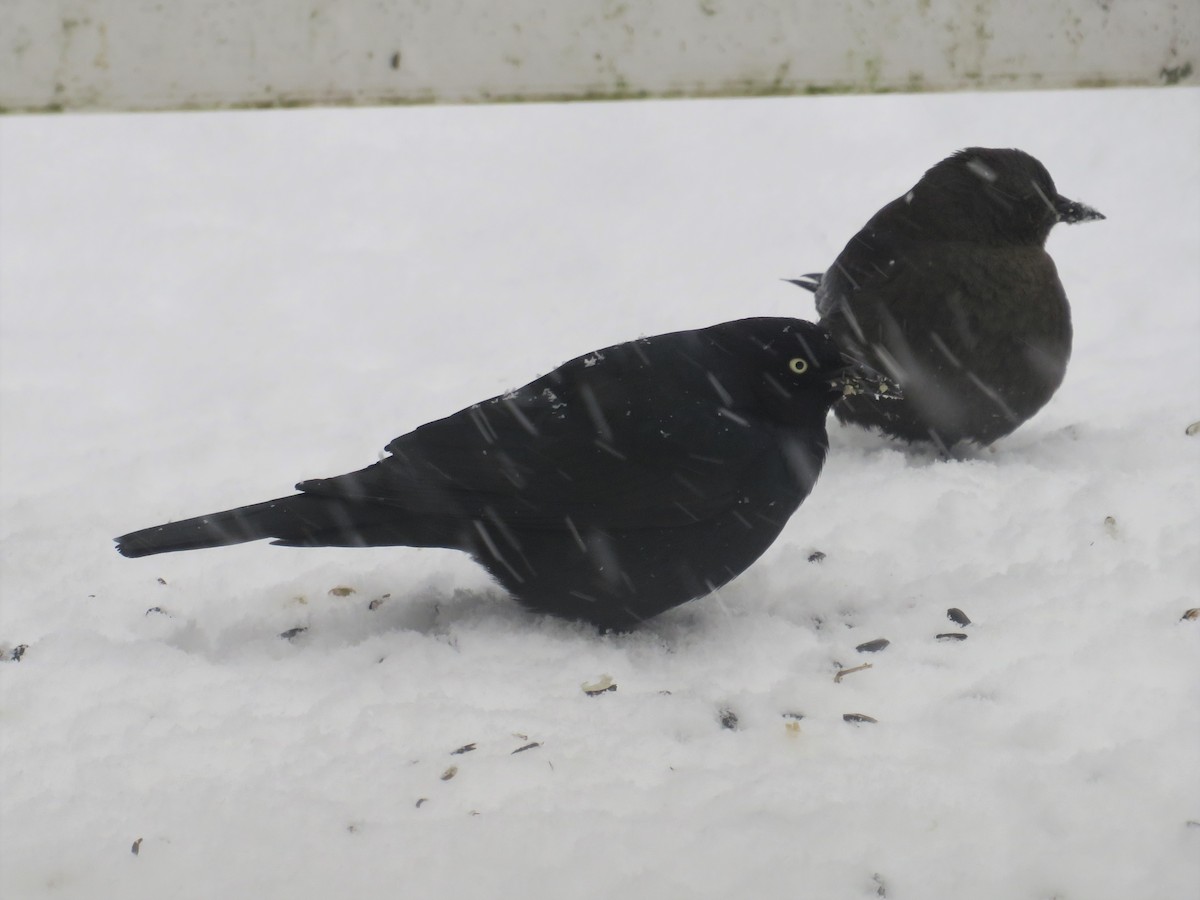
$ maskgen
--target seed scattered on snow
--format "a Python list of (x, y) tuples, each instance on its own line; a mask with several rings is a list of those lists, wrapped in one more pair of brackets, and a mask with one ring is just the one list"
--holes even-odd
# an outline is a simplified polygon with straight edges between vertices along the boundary
[(739, 720), (737, 715), (732, 709), (726, 708), (719, 709), (719, 720), (722, 727), (729, 730), (738, 730)]
[(971, 624), (969, 617), (959, 608), (949, 608), (946, 614), (947, 618), (961, 627), (965, 627)]
[(843, 678), (847, 675), (870, 669), (873, 667), (871, 663), (865, 663), (856, 667), (839, 669), (834, 678), (835, 683), (840, 683)]
[(339, 597), (345, 597), (356, 593), (354, 588), (346, 586), (335, 586), (328, 591), (328, 595)]
[(477, 746), (475, 742), (472, 742), (464, 745), (451, 752), (451, 755), (461, 755), (475, 750)]
[(865, 723), (877, 723), (878, 720), (868, 715), (855, 713), (848, 713), (843, 715), (843, 721), (854, 724)]
[(890, 641), (884, 638), (881, 638), (868, 641), (856, 646), (856, 651), (862, 653), (868, 652), (872, 653), (881, 651), (890, 645)]
[(589, 696), (597, 696), (604, 693), (617, 690), (617, 686), (610, 675), (604, 674), (596, 681), (591, 683), (586, 682), (581, 685), (583, 692)]
[(450, 766), (440, 775), (440, 780), (447, 781), (453, 778), (458, 773), (458, 766)]
[(0, 647), (0, 661), (8, 661), (19, 662), (28, 649), (28, 645), (24, 644), (20, 644), (10, 650), (5, 647)]
[(167, 581), (163, 578), (161, 576), (156, 579), (158, 584), (163, 585), (167, 585)]
[(534, 741), (527, 744), (512, 751), (510, 755), (514, 755), (528, 750), (542, 746), (541, 742)]
[[(1185, 611), (1180, 620), (1193, 621), (1200, 619), (1200, 608), (1192, 608)], [(17, 650), (23, 650), (25, 645), (21, 645)], [(14, 659), (19, 659), (19, 656), (16, 656), (16, 651), (14, 651)]]
[(144, 615), (148, 616), (151, 614), (159, 614), (164, 615), (170, 617), (170, 614), (160, 606), (155, 606), (146, 610)]
[(1185, 430), (1185, 434), (1188, 436), (1195, 436), (1196, 434), (1200, 434), (1200, 421), (1198, 421), (1190, 424)]
[(969, 638), (967, 634), (959, 632), (952, 632), (950, 633), (941, 633), (936, 635), (936, 639), (940, 641), (963, 641)]
[(308, 630), (307, 626), (299, 626), (287, 630), (279, 634), (280, 638), (291, 641), (301, 634)]
[(132, 843), (131, 849), (131, 853), (136, 856), (140, 854), (140, 847), (144, 839), (140, 837)]
[(823, 552), (818, 550), (813, 552), (807, 557), (807, 561), (811, 563), (818, 563), (822, 561), (826, 558), (826, 554)]
[(418, 798), (414, 806), (419, 809), (422, 805), (428, 801), (428, 798), (421, 797), (423, 798)]
[(952, 606), (946, 612), (946, 616), (951, 622), (964, 628), (971, 623), (971, 619), (967, 618), (967, 614), (958, 607)]

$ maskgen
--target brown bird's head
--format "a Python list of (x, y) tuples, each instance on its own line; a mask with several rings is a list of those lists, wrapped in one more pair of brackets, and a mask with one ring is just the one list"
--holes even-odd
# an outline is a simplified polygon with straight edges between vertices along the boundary
[(926, 209), (932, 208), (949, 231), (962, 239), (997, 244), (1044, 244), (1052, 227), (1059, 222), (1072, 223), (1104, 219), (1104, 215), (1093, 208), (1059, 194), (1048, 171), (1040, 161), (1022, 150), (973, 147), (961, 150), (931, 168), (907, 196)]

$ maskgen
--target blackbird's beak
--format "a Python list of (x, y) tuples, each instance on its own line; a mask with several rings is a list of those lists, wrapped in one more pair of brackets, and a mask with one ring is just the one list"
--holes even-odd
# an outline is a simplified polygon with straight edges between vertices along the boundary
[(898, 383), (850, 356), (843, 354), (842, 358), (845, 365), (830, 381), (831, 385), (845, 396), (868, 396), (878, 399), (903, 399), (903, 394)]
[(1058, 221), (1069, 224), (1097, 220), (1105, 220), (1105, 216), (1095, 209), (1086, 205), (1059, 195), (1055, 199), (1053, 205), (1058, 217)]

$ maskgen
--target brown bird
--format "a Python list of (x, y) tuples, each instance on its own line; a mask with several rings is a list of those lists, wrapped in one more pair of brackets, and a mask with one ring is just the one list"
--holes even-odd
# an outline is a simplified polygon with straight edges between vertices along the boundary
[(967, 148), (934, 165), (915, 186), (875, 214), (822, 275), (809, 275), (792, 282), (815, 292), (820, 321), (847, 352), (897, 379), (905, 395), (899, 403), (863, 396), (848, 397), (833, 408), (839, 420), (870, 427), (906, 441), (931, 441), (944, 452), (963, 440), (986, 445), (1014, 430), (1044, 406), (1062, 383), (1071, 351), (1072, 331), (1069, 304), (1054, 263), (1044, 247), (1053, 225), (1104, 219), (1098, 211), (1060, 195), (1045, 167), (1031, 155), (1016, 149)]

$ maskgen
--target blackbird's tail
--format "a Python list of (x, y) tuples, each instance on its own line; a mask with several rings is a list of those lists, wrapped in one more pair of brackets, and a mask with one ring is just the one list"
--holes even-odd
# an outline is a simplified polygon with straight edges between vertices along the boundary
[(135, 531), (116, 538), (117, 550), (126, 557), (139, 557), (168, 552), (230, 545), (272, 537), (274, 543), (289, 546), (327, 546), (356, 547), (390, 545), (429, 546), (457, 546), (456, 529), (448, 529), (445, 524), (420, 520), (394, 506), (355, 499), (300, 494)]

